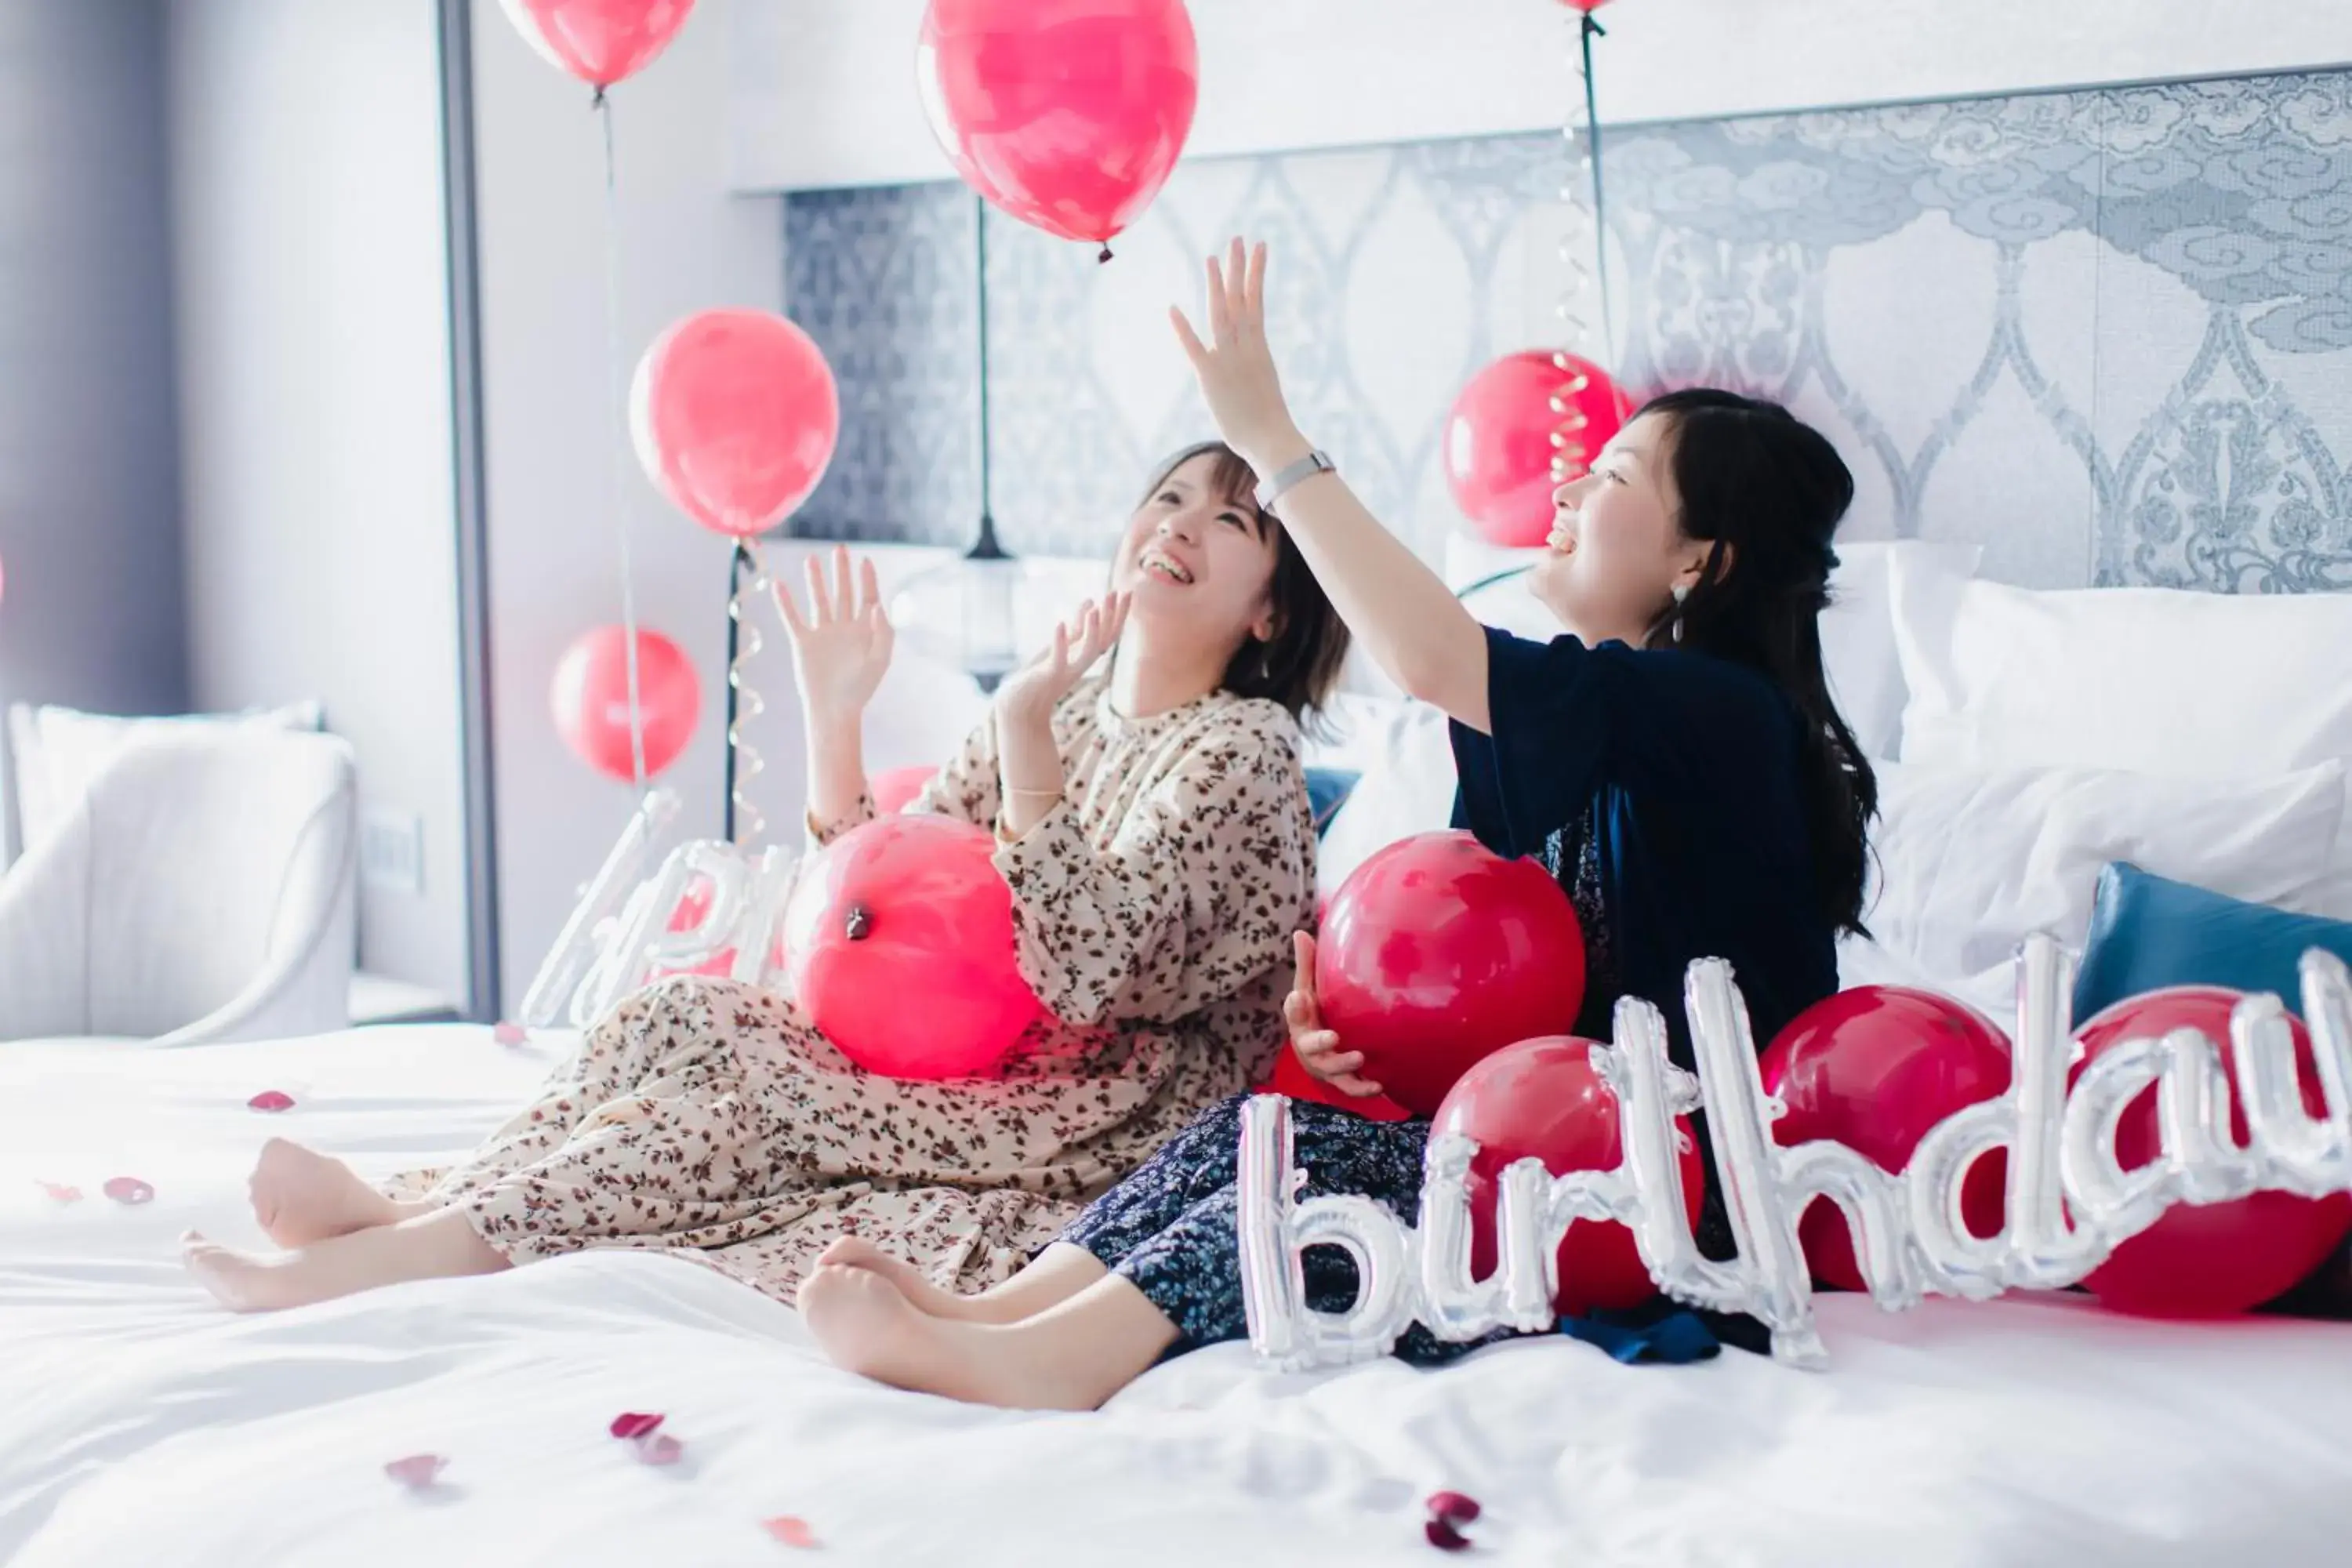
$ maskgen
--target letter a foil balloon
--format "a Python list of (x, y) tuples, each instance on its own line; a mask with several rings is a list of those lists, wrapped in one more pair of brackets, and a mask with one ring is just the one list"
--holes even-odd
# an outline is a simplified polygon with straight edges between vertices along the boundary
[(1003, 1060), (1040, 1013), (1040, 1005), (1018, 969), (1009, 889), (993, 864), (993, 836), (980, 826), (941, 816), (917, 815), (876, 819), (839, 837), (806, 864), (785, 914), (783, 942), (790, 992), (819, 1029), (849, 1059), (876, 1073), (898, 1079), (939, 1079), (980, 1074)]
[(918, 52), (918, 87), (934, 134), (964, 181), (998, 208), (1058, 237), (1103, 243), (1123, 231), (1145, 210), (1167, 180), (1190, 134), (1198, 96), (1200, 58), (1192, 22), (1182, 0), (930, 0)]

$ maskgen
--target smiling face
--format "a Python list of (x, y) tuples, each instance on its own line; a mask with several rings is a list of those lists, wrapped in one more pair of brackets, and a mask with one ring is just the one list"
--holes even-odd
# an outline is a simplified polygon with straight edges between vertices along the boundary
[[(1111, 586), (1134, 595), (1131, 616), (1160, 634), (1178, 633), (1231, 652), (1250, 637), (1268, 638), (1275, 629), (1271, 589), (1277, 552), (1277, 537), (1245, 494), (1237, 496), (1217, 483), (1220, 463), (1216, 453), (1201, 453), (1178, 465), (1156, 486), (1131, 518), (1113, 563)], [(1237, 483), (1247, 484), (1245, 468)]]
[(1555, 518), (1545, 557), (1529, 574), (1530, 590), (1588, 646), (1617, 638), (1638, 647), (1674, 605), (1673, 587), (1696, 584), (1706, 565), (1709, 546), (1685, 537), (1676, 520), (1680, 509), (1668, 462), (1670, 423), (1654, 415), (1632, 420), (1594, 458), (1591, 473), (1555, 490)]

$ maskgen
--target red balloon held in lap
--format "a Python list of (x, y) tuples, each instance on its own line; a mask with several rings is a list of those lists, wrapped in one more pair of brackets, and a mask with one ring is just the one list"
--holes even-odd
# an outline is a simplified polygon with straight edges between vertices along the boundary
[(1010, 889), (993, 864), (994, 837), (985, 828), (941, 816), (911, 815), (881, 818), (844, 834), (813, 858), (803, 870), (784, 914), (783, 946), (790, 992), (818, 1029), (852, 1061), (876, 1073), (898, 1079), (937, 1079), (980, 1074), (1002, 1061), (1042, 1011), (1017, 964)]
[[(2148, 1228), (2121, 1244), (2084, 1282), (2102, 1302), (2122, 1310), (2160, 1317), (2216, 1317), (2242, 1312), (2281, 1295), (2315, 1269), (2352, 1228), (2352, 1194), (2337, 1193), (2315, 1200), (2280, 1191), (2259, 1191), (2238, 1200), (2205, 1205), (2176, 1204)], [(2231, 1136), (2242, 1146), (2250, 1135), (2242, 1107), (2229, 1029), (2231, 1014), (2243, 994), (2221, 986), (2183, 984), (2117, 1002), (2082, 1026), (2075, 1034), (2084, 1052), (2074, 1071), (2130, 1040), (2160, 1037), (2181, 1027), (2198, 1030), (2220, 1047), (2231, 1090)], [(2151, 1086), (2124, 1107), (2115, 1139), (2117, 1163), (2127, 1172), (2149, 1163), (2159, 1152), (2158, 1088)], [(2313, 1117), (2326, 1111), (2307, 1027), (2290, 1014), (2303, 1107)]]
[[(1551, 1174), (1616, 1168), (1622, 1157), (1618, 1100), (1590, 1059), (1596, 1043), (1570, 1036), (1525, 1040), (1486, 1058), (1466, 1071), (1445, 1098), (1433, 1120), (1433, 1134), (1458, 1131), (1479, 1145), (1466, 1184), (1472, 1227), (1471, 1273), (1476, 1279), (1489, 1277), (1497, 1264), (1496, 1207), (1501, 1172), (1522, 1158), (1539, 1158)], [(1565, 1315), (1627, 1310), (1646, 1302), (1657, 1292), (1631, 1231), (1622, 1224), (1579, 1221), (1571, 1226), (1559, 1247), (1554, 1311)], [(1706, 1174), (1689, 1120), (1677, 1118), (1678, 1163), (1687, 1224), (1696, 1226)]]
[(924, 19), (918, 56), (918, 86), (932, 131), (963, 181), (997, 207), (1055, 237), (1102, 243), (1121, 233), (1147, 208), (1172, 171), (1192, 125), (1200, 77), (1197, 43), (1184, 0), (931, 0)]
[[(1902, 1172), (1925, 1134), (1965, 1107), (2005, 1094), (2011, 1079), (2011, 1045), (1993, 1021), (1959, 1001), (1907, 987), (1864, 985), (1826, 998), (1800, 1014), (1775, 1038), (1759, 1061), (1762, 1087), (1788, 1109), (1772, 1131), (1784, 1148), (1820, 1139), (1844, 1143), (1891, 1173)], [(1852, 1291), (1865, 1289), (1843, 1212), (1823, 1199), (1808, 1205), (1799, 1233), (1811, 1270), (1822, 1283)], [(1973, 1163), (1962, 1185), (1962, 1215), (1971, 1234), (1988, 1238), (2000, 1233), (2005, 1211), (2006, 1152), (1998, 1150)]]
[(1364, 1054), (1363, 1075), (1416, 1114), (1432, 1114), (1462, 1074), (1479, 1059), (1518, 1041), (1570, 1030), (1582, 1005), (1585, 974), (1583, 938), (1569, 897), (1540, 864), (1496, 857), (1465, 831), (1423, 834), (1386, 847), (1356, 868), (1331, 900), (1318, 947), (1316, 985), (1323, 1026), (1337, 1032), (1343, 1049)]

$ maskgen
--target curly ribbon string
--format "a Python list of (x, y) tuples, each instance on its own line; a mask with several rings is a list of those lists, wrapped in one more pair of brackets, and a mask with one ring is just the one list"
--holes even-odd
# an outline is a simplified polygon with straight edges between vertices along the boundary
[(759, 556), (749, 541), (739, 541), (730, 561), (730, 578), (726, 729), (724, 838), (739, 846), (749, 846), (762, 835), (765, 821), (747, 795), (748, 785), (763, 770), (758, 752), (742, 739), (742, 725), (764, 712), (764, 701), (745, 676), (749, 665), (764, 646), (760, 631), (746, 618), (746, 605), (768, 588), (769, 580)]
[(1559, 252), (1567, 278), (1557, 310), (1565, 346), (1553, 353), (1553, 365), (1566, 379), (1549, 398), (1549, 408), (1558, 421), (1550, 436), (1553, 480), (1560, 483), (1582, 476), (1591, 454), (1582, 437), (1589, 422), (1570, 401), (1589, 388), (1590, 379), (1579, 370), (1570, 354), (1586, 349), (1593, 334), (1578, 310), (1589, 282), (1598, 279), (1602, 332), (1608, 346), (1603, 357), (1614, 363), (1613, 322), (1606, 255), (1599, 123), (1592, 73), (1592, 43), (1606, 33), (1589, 11), (1581, 14), (1579, 56), (1571, 58), (1570, 70), (1581, 89), (1585, 121), (1580, 140), (1573, 121), (1563, 129), (1571, 165), (1560, 196), (1570, 216)]
[(615, 150), (612, 109), (604, 89), (597, 89), (591, 107), (601, 121), (604, 166), (604, 216), (608, 397), (609, 504), (612, 510), (617, 541), (633, 787), (640, 801), (646, 795), (647, 777), (640, 680), (638, 637), (625, 481), (625, 455), (629, 441), (626, 419), (626, 389), (624, 377), (620, 271), (621, 253)]

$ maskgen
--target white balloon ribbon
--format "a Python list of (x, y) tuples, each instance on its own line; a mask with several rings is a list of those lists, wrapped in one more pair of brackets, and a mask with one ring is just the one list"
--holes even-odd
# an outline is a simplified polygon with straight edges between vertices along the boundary
[[(2052, 938), (2034, 937), (2020, 952), (2011, 1086), (2003, 1096), (1962, 1110), (1930, 1130), (1899, 1175), (1835, 1142), (1777, 1146), (1769, 1130), (1780, 1109), (1764, 1093), (1748, 1017), (1727, 962), (1691, 963), (1685, 988), (1697, 1079), (1670, 1064), (1664, 1016), (1638, 998), (1618, 1003), (1612, 1043), (1593, 1057), (1619, 1104), (1623, 1152), (1616, 1168), (1550, 1176), (1537, 1159), (1519, 1160), (1503, 1172), (1497, 1202), (1498, 1268), (1484, 1281), (1470, 1278), (1466, 1173), (1476, 1145), (1457, 1133), (1432, 1139), (1415, 1226), (1368, 1196), (1299, 1198), (1287, 1100), (1258, 1095), (1244, 1108), (1238, 1174), (1238, 1240), (1250, 1342), (1264, 1362), (1287, 1371), (1380, 1357), (1417, 1320), (1442, 1340), (1462, 1342), (1505, 1327), (1533, 1332), (1551, 1325), (1560, 1239), (1576, 1220), (1625, 1223), (1661, 1291), (1685, 1305), (1753, 1315), (1770, 1331), (1775, 1359), (1806, 1368), (1825, 1363), (1796, 1222), (1814, 1199), (1828, 1197), (1847, 1217), (1865, 1288), (1884, 1310), (1908, 1310), (1928, 1294), (1982, 1300), (2012, 1289), (2064, 1287), (2081, 1279), (2175, 1204), (2208, 1205), (2269, 1189), (2315, 1197), (2352, 1189), (2352, 975), (2340, 959), (2315, 950), (2300, 961), (2301, 991), (2326, 1110), (2305, 1110), (2291, 1026), (2278, 996), (2251, 995), (2234, 1008), (2229, 1042), (2250, 1139), (2235, 1142), (2221, 1045), (2191, 1029), (2122, 1043), (2090, 1062), (2070, 1086), (2072, 961)], [(1701, 1257), (1687, 1222), (1673, 1119), (1703, 1105), (1737, 1255), (1721, 1262)], [(2006, 1221), (1999, 1236), (1979, 1238), (1962, 1221), (1961, 1185), (1974, 1162), (1996, 1150), (2007, 1151)], [(1315, 1245), (1339, 1246), (1355, 1260), (1360, 1284), (1353, 1304), (1319, 1311), (1305, 1300), (1303, 1253)], [(2126, 1171), (2115, 1147), (2120, 1112), (2152, 1085), (2158, 1093), (2159, 1152), (2151, 1163)]]

